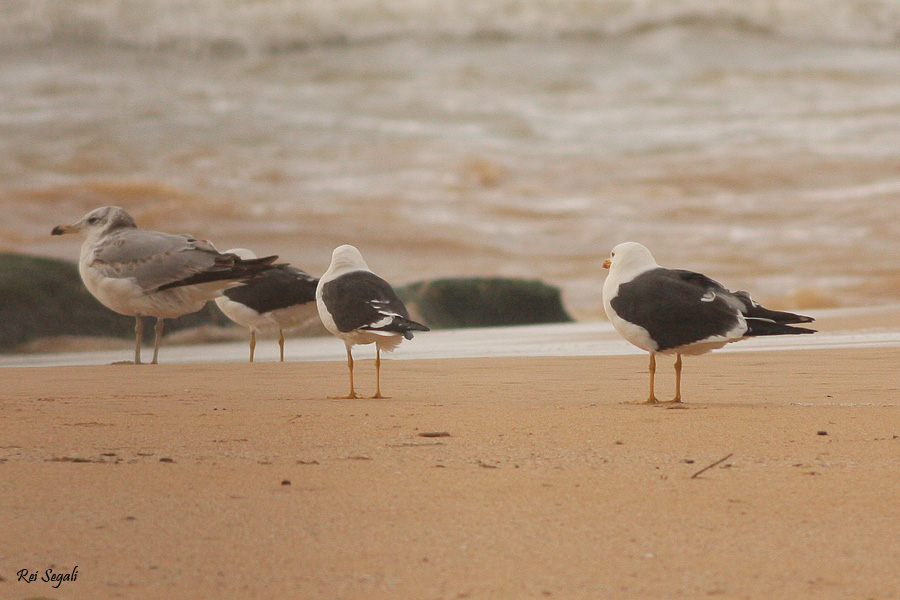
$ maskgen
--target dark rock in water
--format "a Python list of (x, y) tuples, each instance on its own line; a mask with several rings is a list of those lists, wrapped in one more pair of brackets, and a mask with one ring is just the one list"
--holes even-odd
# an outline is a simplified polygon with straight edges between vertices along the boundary
[(570, 322), (573, 320), (564, 308), (559, 288), (536, 280), (498, 278), (450, 278), (414, 283), (397, 289), (398, 295), (430, 328), (459, 328)]
[[(118, 314), (100, 304), (86, 289), (79, 276), (76, 263), (70, 261), (0, 252), (0, 351), (6, 351), (36, 339), (66, 335), (116, 337), (134, 340), (134, 318)], [(166, 321), (166, 332), (212, 323), (222, 325), (230, 321), (209, 303), (202, 311)], [(145, 318), (145, 331), (151, 331), (155, 323), (155, 318)]]

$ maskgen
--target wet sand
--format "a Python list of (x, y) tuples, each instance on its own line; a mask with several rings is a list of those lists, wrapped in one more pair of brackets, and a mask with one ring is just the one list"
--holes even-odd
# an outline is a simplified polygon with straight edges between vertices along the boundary
[[(900, 347), (719, 353), (685, 360), (683, 409), (628, 405), (646, 394), (646, 356), (485, 358), (385, 361), (383, 387), (391, 400), (338, 400), (326, 396), (346, 392), (346, 366), (341, 362), (124, 365), (2, 369), (0, 445), (1, 598), (355, 598), (364, 599), (545, 598), (894, 598), (900, 594), (900, 527), (895, 506), (900, 490)], [(374, 392), (372, 360), (357, 362), (357, 383), (361, 393)], [(671, 360), (661, 360), (657, 391), (672, 392)], [(54, 589), (45, 572), (68, 573), (77, 565), (77, 578)], [(21, 569), (40, 574), (33, 583), (16, 581)]]

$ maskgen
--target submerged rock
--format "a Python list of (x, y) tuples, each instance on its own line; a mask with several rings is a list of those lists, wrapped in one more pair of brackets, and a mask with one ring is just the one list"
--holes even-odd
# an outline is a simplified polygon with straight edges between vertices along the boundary
[(500, 326), (568, 322), (574, 321), (563, 306), (560, 289), (537, 280), (530, 280), (494, 277), (490, 278), (447, 278), (415, 283), (397, 289), (401, 299), (432, 329)]
[[(117, 338), (134, 342), (134, 318), (118, 314), (100, 304), (86, 289), (79, 276), (76, 262), (10, 253), (0, 253), (0, 352), (28, 351), (34, 341), (49, 338), (66, 338), (66, 351), (91, 350), (100, 338)], [(433, 329), (572, 322), (563, 305), (559, 288), (538, 281), (494, 277), (490, 278), (450, 278), (419, 282), (396, 288), (397, 292), (417, 318)], [(211, 302), (200, 311), (166, 321), (166, 333), (210, 325), (229, 327), (233, 325)], [(145, 333), (152, 330), (156, 319), (145, 318)], [(53, 344), (40, 343), (38, 347), (44, 352)], [(319, 328), (306, 328), (305, 334), (320, 332)], [(78, 348), (79, 338), (84, 339), (84, 348)]]

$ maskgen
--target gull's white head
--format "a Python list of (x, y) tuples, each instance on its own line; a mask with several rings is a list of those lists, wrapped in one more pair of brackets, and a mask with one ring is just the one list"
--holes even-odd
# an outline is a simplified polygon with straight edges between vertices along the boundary
[(223, 254), (233, 254), (237, 256), (243, 260), (248, 260), (257, 258), (257, 255), (251, 250), (244, 248), (231, 248), (233, 249), (226, 250)]
[(137, 228), (134, 220), (124, 209), (114, 206), (107, 206), (95, 209), (88, 213), (78, 221), (69, 225), (59, 225), (52, 230), (52, 235), (60, 235), (70, 233), (86, 232), (87, 236), (99, 236), (120, 228)]
[(635, 275), (659, 266), (648, 249), (644, 246), (635, 242), (626, 242), (616, 245), (611, 251), (610, 256), (604, 263), (604, 268), (610, 269), (611, 275)]
[(359, 270), (370, 271), (369, 267), (359, 251), (354, 246), (345, 244), (334, 249), (332, 256), (332, 260), (326, 275), (334, 275)]

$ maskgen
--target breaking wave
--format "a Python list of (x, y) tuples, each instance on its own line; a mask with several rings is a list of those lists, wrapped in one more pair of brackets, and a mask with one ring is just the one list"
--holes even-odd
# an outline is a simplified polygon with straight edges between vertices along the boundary
[(0, 46), (15, 47), (62, 43), (92, 45), (116, 45), (163, 50), (254, 53), (290, 50), (328, 44), (351, 44), (409, 37), (418, 39), (539, 38), (627, 36), (673, 26), (690, 26), (747, 30), (785, 38), (871, 44), (895, 44), (900, 38), (900, 4), (891, 0), (731, 0), (599, 0), (580, 2), (565, 0), (500, 0), (482, 3), (468, 0), (317, 0), (295, 1), (265, 0), (73, 0), (9, 0), (0, 4)]

